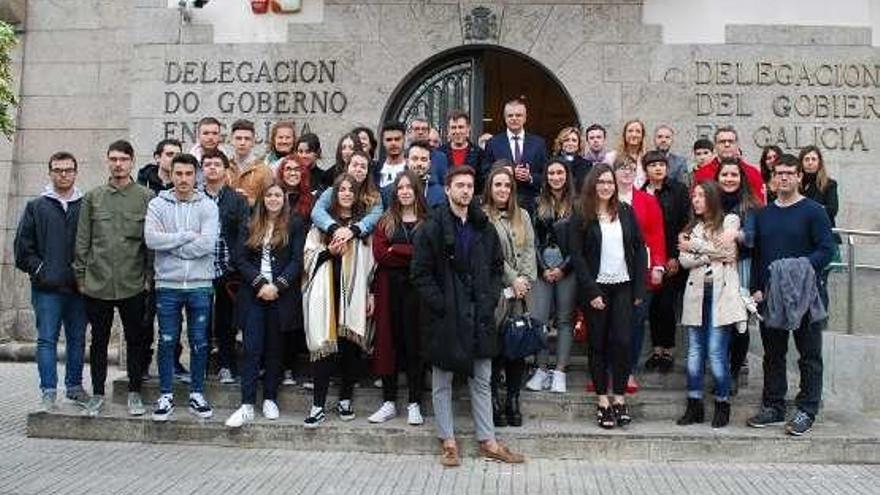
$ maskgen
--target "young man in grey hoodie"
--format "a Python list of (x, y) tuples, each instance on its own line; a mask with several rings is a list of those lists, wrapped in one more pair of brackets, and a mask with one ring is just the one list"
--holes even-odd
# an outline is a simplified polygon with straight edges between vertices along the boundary
[(145, 224), (146, 245), (155, 252), (156, 309), (159, 325), (158, 363), (160, 382), (160, 395), (152, 417), (154, 421), (167, 421), (173, 413), (174, 403), (172, 390), (174, 366), (174, 349), (181, 326), (182, 310), (187, 313), (187, 331), (190, 348), (190, 367), (191, 377), (189, 403), (189, 411), (201, 418), (210, 418), (214, 412), (203, 395), (209, 345), (207, 335), (212, 310), (214, 267), (214, 250), (219, 232), (219, 219), (217, 205), (196, 188), (197, 158), (188, 154), (179, 154), (173, 160), (171, 173), (174, 189), (161, 193), (149, 203)]

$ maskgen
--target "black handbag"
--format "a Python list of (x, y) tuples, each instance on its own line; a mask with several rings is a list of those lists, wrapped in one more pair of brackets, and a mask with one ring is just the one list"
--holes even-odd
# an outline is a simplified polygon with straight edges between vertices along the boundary
[(506, 359), (520, 359), (537, 353), (547, 347), (543, 324), (531, 317), (526, 304), (525, 300), (521, 300), (523, 312), (517, 316), (510, 315), (505, 319), (502, 327), (503, 353)]

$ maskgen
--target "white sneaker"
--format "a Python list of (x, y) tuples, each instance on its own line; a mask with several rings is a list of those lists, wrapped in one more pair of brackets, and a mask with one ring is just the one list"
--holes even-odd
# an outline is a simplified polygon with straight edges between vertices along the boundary
[(288, 386), (292, 386), (296, 385), (296, 382), (294, 378), (292, 370), (285, 370), (283, 376), (282, 385)]
[(408, 412), (408, 424), (413, 426), (420, 425), (424, 424), (424, 419), (421, 413), (419, 403), (410, 403), (407, 408)]
[(254, 406), (249, 404), (243, 404), (226, 420), (225, 425), (231, 428), (239, 428), (246, 424), (253, 422), (254, 418)]
[(395, 403), (390, 401), (385, 401), (382, 405), (376, 412), (369, 416), (368, 421), (371, 423), (382, 423), (387, 421), (397, 416), (397, 412)]
[(528, 390), (535, 391), (540, 391), (546, 388), (545, 384), (551, 378), (548, 372), (542, 368), (538, 368), (532, 376), (527, 382), (525, 386)]
[(280, 413), (277, 405), (275, 401), (269, 400), (264, 400), (262, 406), (262, 410), (263, 416), (267, 419), (271, 420), (275, 420), (279, 418)]
[(235, 383), (235, 380), (230, 369), (228, 368), (221, 368), (218, 373), (218, 379), (221, 384), (231, 384)]
[(373, 382), (373, 386), (380, 389), (383, 387), (382, 380), (380, 377)]
[(566, 376), (565, 372), (554, 370), (552, 373), (552, 382), (550, 387), (550, 391), (556, 393), (566, 393), (567, 388), (566, 385)]

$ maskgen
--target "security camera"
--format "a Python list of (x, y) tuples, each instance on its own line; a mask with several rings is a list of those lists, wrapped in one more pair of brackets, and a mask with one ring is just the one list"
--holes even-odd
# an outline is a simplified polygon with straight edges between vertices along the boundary
[(190, 6), (194, 8), (201, 8), (205, 6), (210, 0), (178, 0), (178, 6), (183, 9), (184, 9)]

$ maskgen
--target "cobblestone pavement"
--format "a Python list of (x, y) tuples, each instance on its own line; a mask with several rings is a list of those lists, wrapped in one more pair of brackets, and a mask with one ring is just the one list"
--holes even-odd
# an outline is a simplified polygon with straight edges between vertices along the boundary
[(133, 494), (164, 493), (185, 494), (208, 493), (360, 494), (427, 493), (447, 494), (494, 493), (506, 494), (523, 493), (705, 494), (748, 493), (771, 494), (876, 494), (880, 485), (880, 466), (755, 465), (704, 463), (653, 464), (641, 462), (601, 463), (575, 461), (533, 460), (522, 466), (509, 466), (466, 458), (461, 469), (443, 469), (432, 456), (329, 453), (102, 442), (85, 442), (33, 439), (25, 437), (25, 414), (37, 404), (36, 371), (34, 364), (0, 363), (0, 418), (0, 490), (1, 494)]

